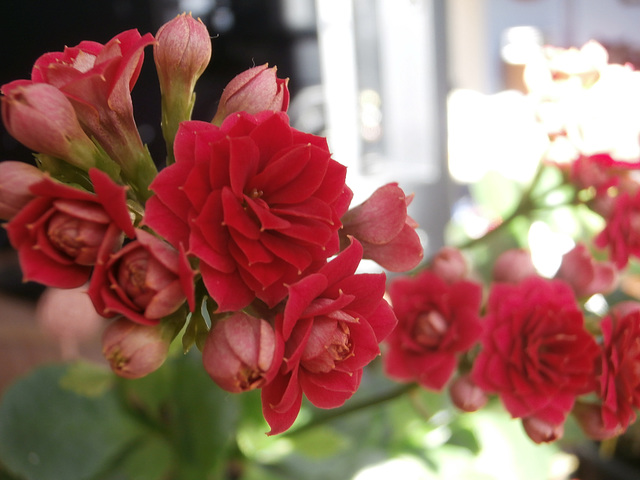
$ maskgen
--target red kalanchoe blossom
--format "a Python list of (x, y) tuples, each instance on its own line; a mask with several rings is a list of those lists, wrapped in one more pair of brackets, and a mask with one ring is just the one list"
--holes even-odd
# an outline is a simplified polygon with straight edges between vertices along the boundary
[(161, 171), (151, 186), (156, 194), (149, 201), (146, 209), (145, 222), (174, 245), (184, 244), (188, 253), (200, 259), (199, 267), (208, 292), (217, 303), (219, 311), (232, 311), (242, 309), (257, 297), (272, 307), (286, 296), (288, 287), (308, 272), (314, 271), (339, 249), (338, 230), (341, 226), (340, 219), (348, 207), (352, 194), (345, 184), (346, 168), (331, 158), (325, 139), (290, 128), (287, 115), (280, 112), (264, 112), (256, 116), (240, 113), (227, 118), (221, 127), (198, 121), (182, 122), (175, 143), (176, 163)]
[(640, 308), (626, 312), (619, 312), (614, 308), (611, 314), (601, 321), (603, 337), (599, 394), (602, 400), (602, 424), (606, 431), (623, 431), (635, 420), (636, 416), (634, 409), (640, 408)]
[(596, 154), (587, 156), (582, 155), (571, 163), (570, 178), (572, 183), (581, 189), (594, 188), (597, 195), (601, 195), (605, 194), (608, 188), (619, 185), (625, 178), (632, 169), (636, 169), (640, 167), (640, 162), (629, 162), (616, 160), (608, 154)]
[(344, 245), (349, 243), (348, 237), (353, 236), (362, 244), (364, 249), (363, 258), (373, 260), (387, 270), (398, 272), (407, 271), (417, 266), (423, 257), (423, 249), (416, 231), (417, 223), (407, 215), (407, 208), (414, 196), (406, 197), (404, 191), (395, 183), (390, 183), (378, 189), (362, 204), (349, 210), (341, 220), (344, 227), (340, 234)]
[(34, 197), (6, 226), (10, 242), (17, 250), (25, 279), (60, 288), (77, 288), (87, 282), (100, 250), (113, 251), (119, 248), (123, 241), (122, 232), (131, 237), (135, 236), (126, 201), (125, 188), (115, 184), (104, 172), (92, 168), (89, 173), (95, 189), (95, 194), (68, 186), (53, 180), (48, 176), (29, 187)]
[(563, 256), (561, 265), (555, 277), (563, 280), (572, 287), (577, 297), (582, 298), (587, 298), (597, 293), (607, 294), (614, 290), (617, 284), (618, 278), (618, 271), (612, 263), (607, 261), (603, 262), (596, 261), (584, 244), (579, 243), (570, 251)]
[(265, 320), (251, 316), (243, 312), (235, 312), (229, 316), (217, 322), (208, 335), (203, 348), (202, 357), (204, 368), (214, 381), (222, 388), (233, 393), (238, 393), (262, 387), (274, 377), (282, 360), (282, 352), (276, 352), (276, 339), (273, 327)]
[(114, 253), (106, 249), (101, 250), (89, 288), (89, 294), (98, 312), (105, 317), (113, 317), (120, 314), (137, 323), (149, 325), (157, 324), (161, 318), (174, 313), (187, 299), (192, 312), (194, 308), (194, 275), (184, 251), (178, 252), (164, 241), (145, 231), (137, 229), (135, 233), (136, 239)]
[(467, 279), (469, 272), (469, 267), (466, 259), (461, 251), (454, 247), (448, 246), (444, 246), (434, 255), (430, 262), (429, 269), (437, 275), (447, 283), (453, 283), (457, 281)]
[(379, 344), (395, 326), (396, 320), (393, 312), (383, 297), (385, 286), (385, 274), (354, 274), (362, 255), (362, 246), (355, 241), (316, 273), (312, 273), (289, 287), (289, 296), (283, 313), (276, 318), (276, 333), (278, 341), (284, 342), (284, 360), (276, 377), (262, 389), (263, 413), (271, 428), (270, 434), (282, 433), (292, 425), (300, 409), (303, 394), (316, 406), (322, 408), (334, 408), (343, 404), (358, 388), (362, 374), (362, 369), (380, 353)]
[(0, 161), (0, 219), (5, 220), (9, 220), (19, 213), (22, 208), (34, 198), (34, 194), (30, 191), (30, 186), (42, 180), (45, 174), (37, 168), (29, 164), (16, 161)]
[(260, 66), (253, 67), (234, 77), (224, 89), (217, 111), (212, 121), (215, 125), (220, 125), (226, 117), (234, 113), (243, 111), (253, 115), (266, 110), (287, 112), (290, 96), (288, 88), (288, 79), (281, 79), (276, 76), (277, 67), (268, 68), (268, 63)]
[(387, 340), (388, 349), (383, 358), (387, 375), (401, 381), (416, 381), (426, 388), (438, 390), (442, 388), (451, 376), (457, 365), (457, 355), (471, 348), (479, 339), (481, 332), (479, 313), (482, 297), (482, 289), (480, 285), (469, 281), (460, 281), (449, 284), (429, 270), (425, 270), (413, 277), (396, 277), (389, 287), (389, 296), (399, 323)]
[(560, 280), (550, 280), (533, 276), (517, 284), (494, 284), (490, 293), (484, 326), (481, 351), (475, 361), (472, 371), (472, 379), (487, 392), (496, 392), (511, 415), (515, 418), (535, 417), (546, 424), (560, 426), (573, 406), (576, 396), (594, 390), (595, 360), (598, 354), (598, 347), (594, 339), (585, 329), (583, 318), (570, 287)]
[(640, 257), (640, 190), (634, 193), (622, 192), (616, 197), (615, 202), (606, 221), (606, 225), (602, 232), (595, 238), (594, 243), (600, 248), (608, 248), (610, 258), (614, 263), (618, 269), (624, 268), (628, 263), (630, 257)]
[(36, 83), (45, 83), (55, 86), (64, 93), (74, 106), (80, 123), (87, 132), (98, 141), (112, 159), (119, 164), (128, 180), (144, 199), (147, 194), (146, 187), (155, 173), (155, 167), (140, 139), (133, 115), (133, 107), (130, 93), (138, 78), (143, 62), (143, 49), (154, 42), (153, 36), (148, 33), (143, 36), (133, 28), (119, 34), (104, 45), (91, 41), (83, 41), (75, 47), (65, 47), (64, 51), (46, 53), (37, 59), (31, 73), (31, 80)]

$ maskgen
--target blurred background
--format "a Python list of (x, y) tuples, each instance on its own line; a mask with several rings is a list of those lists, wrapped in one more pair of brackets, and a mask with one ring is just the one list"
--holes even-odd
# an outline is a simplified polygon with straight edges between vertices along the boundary
[[(514, 179), (527, 179), (541, 154), (539, 139), (525, 132), (534, 119), (518, 110), (524, 90), (522, 79), (523, 64), (546, 43), (561, 47), (579, 46), (594, 38), (609, 51), (610, 63), (631, 63), (640, 67), (640, 0), (100, 0), (3, 0), (0, 21), (0, 84), (29, 76), (32, 64), (39, 55), (88, 40), (104, 43), (116, 34), (130, 28), (153, 33), (165, 22), (185, 10), (202, 19), (212, 33), (213, 60), (198, 83), (194, 119), (211, 120), (224, 85), (241, 71), (267, 62), (278, 67), (279, 77), (290, 77), (292, 124), (301, 130), (327, 136), (335, 159), (349, 167), (348, 183), (356, 193), (355, 205), (369, 196), (377, 186), (394, 180), (417, 197), (409, 212), (420, 224), (420, 234), (428, 256), (443, 245), (447, 222), (455, 215), (464, 215), (468, 208), (468, 187), (493, 168), (503, 171)], [(61, 359), (60, 343), (36, 327), (34, 311), (43, 287), (22, 282), (15, 252), (11, 249), (4, 230), (0, 228), (0, 393), (13, 380), (41, 362)], [(149, 48), (144, 67), (133, 93), (136, 120), (154, 158), (164, 159), (164, 146), (159, 123), (159, 89)], [(0, 128), (0, 159), (31, 162), (31, 154)], [(96, 338), (79, 346), (85, 356), (99, 358)]]

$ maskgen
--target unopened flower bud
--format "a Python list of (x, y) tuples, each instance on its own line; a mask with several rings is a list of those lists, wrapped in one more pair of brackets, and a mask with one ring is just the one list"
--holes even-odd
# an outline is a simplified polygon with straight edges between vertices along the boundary
[(561, 265), (557, 273), (556, 277), (562, 279), (571, 286), (577, 297), (582, 297), (586, 298), (597, 293), (607, 294), (614, 290), (618, 283), (618, 272), (613, 262), (605, 261), (600, 262), (595, 260), (585, 245), (580, 242), (570, 251), (563, 256)]
[(535, 417), (527, 417), (522, 419), (522, 424), (527, 435), (537, 444), (554, 442), (562, 437), (564, 433), (564, 424), (553, 424)]
[(132, 379), (144, 377), (158, 369), (166, 359), (172, 338), (166, 334), (166, 330), (162, 324), (152, 326), (142, 325), (121, 317), (108, 325), (103, 334), (102, 341), (103, 354), (116, 374), (122, 377)]
[(187, 90), (191, 93), (196, 81), (204, 71), (209, 63), (212, 52), (211, 39), (206, 27), (200, 19), (194, 19), (191, 14), (183, 13), (161, 26), (156, 35), (156, 42), (154, 46), (154, 57), (163, 94), (168, 94), (172, 89)]
[(236, 76), (225, 88), (221, 97), (218, 109), (212, 121), (215, 125), (220, 125), (225, 118), (234, 113), (242, 111), (252, 114), (267, 110), (287, 112), (289, 102), (288, 79), (279, 79), (276, 75), (276, 67), (269, 68), (267, 63), (249, 69)]
[(5, 220), (9, 220), (15, 216), (34, 196), (28, 188), (42, 179), (44, 174), (37, 168), (29, 164), (16, 161), (2, 161), (0, 164), (0, 219)]
[(516, 248), (504, 251), (495, 261), (492, 274), (493, 280), (497, 282), (512, 283), (518, 283), (528, 277), (538, 274), (532, 260), (531, 253), (525, 249)]
[(58, 341), (64, 359), (78, 358), (80, 345), (84, 342), (96, 337), (103, 325), (104, 319), (96, 312), (86, 291), (87, 286), (68, 289), (47, 288), (38, 300), (36, 312), (36, 319), (43, 330), (50, 336)]
[(465, 258), (460, 250), (453, 247), (446, 246), (441, 248), (432, 259), (430, 269), (437, 275), (448, 283), (453, 283), (465, 279), (468, 273), (468, 266)]
[(466, 374), (459, 377), (450, 385), (449, 390), (450, 397), (454, 405), (461, 410), (465, 412), (473, 412), (478, 410), (486, 404), (488, 400), (486, 393), (477, 385), (472, 380), (470, 375)]
[(215, 382), (223, 389), (233, 393), (237, 393), (263, 387), (267, 382), (275, 359), (276, 342), (274, 330), (268, 322), (241, 312), (236, 312), (218, 322), (208, 335), (202, 353), (204, 368)]
[(32, 150), (61, 159), (84, 170), (96, 166), (96, 160), (101, 155), (98, 149), (81, 127), (75, 111), (69, 99), (57, 87), (44, 83), (33, 83), (25, 81), (15, 81), (3, 86), (2, 109), (2, 119), (9, 133), (17, 140)]
[(594, 404), (589, 404), (581, 402), (577, 402), (571, 412), (585, 435), (591, 439), (599, 441), (615, 437), (623, 433), (625, 429), (618, 425), (614, 428), (610, 429), (605, 428), (602, 415), (601, 406)]

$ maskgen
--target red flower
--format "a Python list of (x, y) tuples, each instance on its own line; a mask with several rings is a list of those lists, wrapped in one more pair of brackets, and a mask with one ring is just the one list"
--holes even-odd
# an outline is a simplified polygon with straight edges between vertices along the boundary
[(106, 249), (101, 250), (89, 288), (89, 294), (98, 312), (105, 317), (113, 317), (120, 314), (137, 323), (151, 325), (156, 324), (164, 317), (173, 313), (188, 299), (192, 312), (194, 307), (194, 274), (184, 253), (176, 251), (164, 241), (143, 230), (136, 230), (136, 239), (114, 253)]
[(600, 383), (600, 389), (599, 393), (602, 400), (602, 421), (605, 431), (617, 431), (624, 430), (637, 418), (633, 408), (640, 408), (640, 310), (636, 309), (628, 312), (618, 312), (614, 309), (613, 313), (605, 318), (601, 324), (603, 338)]
[(157, 194), (148, 201), (145, 222), (175, 245), (183, 242), (189, 253), (200, 259), (200, 270), (209, 294), (217, 302), (219, 311), (240, 310), (257, 297), (272, 307), (287, 295), (287, 286), (294, 283), (305, 274), (318, 268), (339, 249), (338, 230), (341, 226), (340, 218), (347, 208), (352, 195), (345, 183), (346, 168), (331, 158), (325, 139), (290, 128), (286, 114), (279, 112), (264, 112), (256, 116), (240, 113), (227, 118), (221, 127), (198, 121), (182, 122), (175, 143), (176, 163), (161, 171), (151, 186)]
[(355, 237), (362, 244), (364, 249), (363, 258), (373, 260), (387, 270), (398, 272), (406, 271), (416, 267), (423, 257), (423, 249), (416, 231), (417, 223), (407, 215), (407, 208), (414, 196), (406, 197), (404, 192), (395, 182), (379, 188), (362, 204), (349, 210), (342, 219), (344, 227), (340, 234), (344, 244), (349, 242), (348, 237)]
[(415, 380), (426, 388), (441, 389), (449, 379), (457, 364), (457, 355), (471, 348), (480, 337), (481, 331), (479, 312), (482, 299), (482, 289), (480, 285), (464, 280), (449, 284), (428, 269), (413, 277), (399, 277), (393, 280), (389, 288), (389, 293), (393, 307), (398, 319), (398, 325), (388, 338), (388, 349), (383, 357), (386, 372), (390, 377), (403, 381)]
[(343, 404), (358, 388), (364, 367), (380, 353), (379, 344), (395, 326), (396, 320), (392, 310), (383, 298), (385, 287), (385, 274), (354, 274), (362, 256), (362, 247), (355, 239), (352, 244), (318, 271), (307, 276), (289, 287), (289, 296), (283, 313), (276, 318), (276, 333), (278, 341), (284, 342), (284, 360), (275, 379), (263, 388), (262, 395), (263, 414), (271, 427), (270, 434), (282, 433), (292, 425), (300, 409), (303, 394), (316, 406), (322, 408), (334, 408)]
[(618, 269), (624, 268), (627, 264), (630, 256), (640, 257), (640, 189), (635, 193), (629, 193), (625, 192), (621, 193), (616, 197), (614, 205), (606, 221), (606, 225), (604, 229), (595, 239), (595, 243), (598, 247), (603, 248), (608, 247), (611, 260), (615, 263)]
[(514, 418), (534, 417), (548, 425), (561, 425), (573, 406), (576, 396), (591, 391), (594, 387), (594, 368), (598, 350), (595, 340), (584, 328), (583, 317), (570, 288), (560, 280), (551, 281), (538, 277), (530, 277), (517, 284), (495, 284), (490, 293), (482, 341), (482, 349), (473, 366), (472, 379), (487, 392), (497, 392), (506, 408)]
[(83, 285), (88, 280), (100, 248), (106, 251), (113, 251), (121, 246), (123, 230), (129, 237), (135, 236), (125, 199), (125, 188), (114, 184), (104, 172), (92, 169), (89, 173), (95, 189), (94, 194), (59, 183), (46, 176), (41, 181), (30, 186), (30, 190), (34, 197), (6, 226), (11, 243), (18, 252), (25, 280), (31, 280), (50, 286), (62, 288), (73, 288)]
[(66, 47), (63, 52), (46, 53), (37, 59), (31, 73), (32, 82), (51, 84), (63, 92), (72, 103), (80, 123), (90, 136), (96, 139), (112, 159), (119, 164), (128, 180), (133, 183), (137, 193), (145, 198), (147, 185), (155, 174), (155, 167), (142, 143), (134, 119), (132, 102), (130, 93), (138, 78), (143, 63), (143, 49), (154, 42), (153, 36), (148, 33), (143, 36), (136, 30), (128, 30), (117, 35), (104, 45), (91, 41), (83, 41), (75, 47)]

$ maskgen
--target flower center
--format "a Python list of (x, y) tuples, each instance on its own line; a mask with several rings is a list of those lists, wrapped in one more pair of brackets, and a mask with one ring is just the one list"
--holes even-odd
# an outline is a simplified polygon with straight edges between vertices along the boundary
[(421, 313), (416, 320), (413, 331), (413, 338), (420, 344), (426, 347), (437, 347), (441, 341), (448, 328), (448, 322), (438, 311), (434, 310), (427, 313)]
[(47, 234), (53, 246), (80, 264), (85, 265), (93, 265), (97, 257), (97, 252), (106, 229), (99, 225), (94, 223), (81, 220), (60, 212), (54, 214), (50, 220), (47, 229)]
[(147, 274), (149, 262), (149, 258), (143, 250), (138, 253), (125, 257), (118, 268), (118, 283), (130, 300), (137, 306), (143, 310), (149, 303), (156, 292), (147, 285)]

